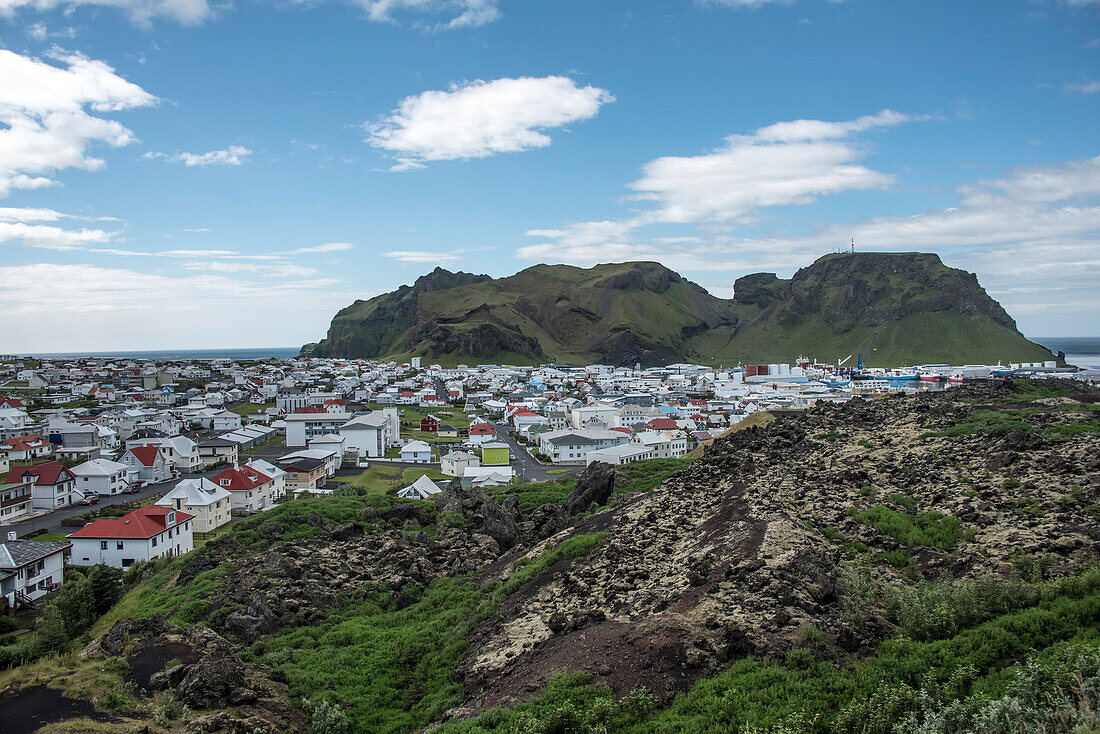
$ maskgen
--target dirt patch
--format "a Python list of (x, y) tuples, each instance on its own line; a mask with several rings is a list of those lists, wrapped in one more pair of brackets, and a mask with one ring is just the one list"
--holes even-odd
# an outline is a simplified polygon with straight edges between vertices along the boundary
[(148, 690), (151, 676), (165, 669), (167, 662), (171, 660), (177, 660), (181, 663), (188, 664), (197, 662), (201, 656), (189, 645), (178, 643), (168, 643), (147, 647), (136, 655), (129, 659), (130, 667), (130, 672), (125, 676), (125, 680), (135, 684), (141, 688)]
[(481, 696), (467, 703), (474, 709), (508, 706), (531, 699), (556, 674), (582, 671), (591, 674), (593, 684), (609, 686), (619, 697), (642, 686), (664, 699), (689, 689), (701, 671), (692, 670), (685, 651), (691, 645), (684, 640), (682, 631), (672, 626), (643, 631), (631, 624), (607, 620), (581, 629), (558, 635), (538, 644), (538, 655), (523, 655), (505, 668)]
[(66, 697), (60, 692), (44, 685), (20, 691), (14, 694), (6, 694), (0, 697), (0, 709), (3, 713), (3, 731), (7, 734), (32, 734), (47, 725), (76, 718), (87, 718), (101, 722), (115, 721), (114, 717), (97, 711), (90, 702)]

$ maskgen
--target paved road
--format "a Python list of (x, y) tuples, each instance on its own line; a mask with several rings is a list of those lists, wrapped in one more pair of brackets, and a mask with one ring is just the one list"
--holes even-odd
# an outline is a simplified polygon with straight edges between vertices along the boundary
[[(45, 528), (48, 532), (67, 533), (75, 531), (77, 527), (66, 527), (61, 525), (62, 519), (94, 511), (104, 506), (143, 501), (153, 497), (158, 498), (176, 484), (179, 480), (174, 479), (167, 482), (152, 484), (133, 494), (123, 494), (101, 497), (99, 504), (88, 506), (77, 504), (28, 519), (13, 523), (0, 525), (0, 538), (6, 539), (7, 532), (15, 530), (21, 538), (31, 531)], [(197, 476), (185, 474), (184, 477)]]
[(553, 481), (565, 475), (563, 474), (548, 474), (549, 470), (563, 467), (548, 467), (536, 461), (525, 447), (510, 437), (509, 432), (511, 428), (508, 424), (494, 421), (489, 421), (497, 431), (498, 439), (509, 446), (510, 451), (516, 458), (512, 465), (517, 475), (522, 476), (524, 483)]

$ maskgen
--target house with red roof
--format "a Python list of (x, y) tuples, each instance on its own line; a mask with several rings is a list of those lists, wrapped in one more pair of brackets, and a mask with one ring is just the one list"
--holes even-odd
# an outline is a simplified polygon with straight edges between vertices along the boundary
[(427, 415), (420, 422), (420, 430), (423, 432), (437, 432), (439, 427), (441, 424), (441, 420), (433, 415)]
[(653, 431), (674, 431), (678, 429), (678, 425), (674, 419), (662, 417), (652, 419), (646, 423), (647, 429)]
[(212, 481), (220, 487), (229, 491), (231, 496), (231, 512), (252, 513), (272, 508), (278, 496), (278, 490), (275, 479), (246, 464), (238, 467), (228, 468), (216, 475)]
[(181, 555), (193, 550), (193, 515), (170, 507), (153, 504), (139, 508), (119, 518), (102, 518), (89, 523), (79, 530), (67, 536), (72, 544), (70, 564), (80, 566), (105, 565), (125, 569), (140, 561), (149, 561), (160, 557)]
[(33, 434), (3, 439), (0, 443), (0, 453), (10, 461), (27, 461), (52, 455), (55, 447), (41, 436)]
[(42, 509), (51, 510), (68, 506), (81, 499), (82, 495), (76, 492), (76, 478), (74, 473), (57, 460), (36, 465), (16, 467), (9, 472), (3, 484), (10, 485), (22, 483), (31, 485), (31, 504), (33, 509)]
[(172, 472), (168, 457), (155, 445), (128, 447), (118, 461), (126, 465), (132, 477), (136, 475), (138, 481), (153, 483), (164, 482), (171, 478)]
[(25, 405), (22, 401), (16, 398), (0, 398), (0, 409), (24, 409)]
[(490, 423), (473, 423), (468, 430), (469, 442), (475, 444), (479, 444), (497, 440), (496, 431)]

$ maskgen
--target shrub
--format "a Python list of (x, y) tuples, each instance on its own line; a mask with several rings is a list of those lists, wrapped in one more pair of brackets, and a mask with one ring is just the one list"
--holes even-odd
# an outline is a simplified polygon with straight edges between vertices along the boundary
[(307, 699), (302, 699), (302, 708), (311, 715), (313, 727), (317, 734), (346, 734), (348, 727), (347, 713), (338, 705), (325, 700), (314, 703)]

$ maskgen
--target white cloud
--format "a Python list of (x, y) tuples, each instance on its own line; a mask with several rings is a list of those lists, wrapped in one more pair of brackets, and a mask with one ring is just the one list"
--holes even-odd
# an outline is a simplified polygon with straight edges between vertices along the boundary
[(849, 191), (889, 188), (895, 177), (859, 164), (867, 149), (852, 138), (858, 134), (919, 119), (889, 110), (847, 121), (794, 120), (763, 127), (748, 135), (730, 135), (722, 148), (699, 156), (658, 158), (644, 165), (641, 179), (627, 185), (636, 192), (632, 199), (654, 202), (658, 208), (643, 211), (628, 219), (569, 223), (565, 228), (529, 230), (527, 235), (552, 240), (520, 248), (516, 255), (527, 260), (555, 259), (553, 253), (566, 262), (608, 261), (611, 256), (598, 254), (601, 247), (629, 248), (634, 230), (649, 224), (702, 224), (749, 220), (761, 208), (812, 203), (817, 197)]
[(230, 165), (235, 166), (240, 165), (252, 154), (251, 150), (243, 146), (231, 145), (227, 149), (210, 151), (205, 153), (194, 153), (182, 152), (174, 154), (168, 154), (160, 152), (146, 152), (142, 157), (146, 159), (157, 159), (175, 163), (182, 163), (188, 167), (204, 167), (212, 165)]
[(0, 244), (15, 244), (43, 249), (64, 250), (78, 249), (89, 244), (109, 242), (114, 235), (102, 230), (92, 230), (88, 229), (70, 230), (50, 225), (0, 221)]
[(193, 228), (184, 228), (183, 231), (190, 233), (205, 233), (210, 232), (210, 229), (205, 227), (197, 227)]
[(641, 179), (628, 185), (638, 193), (635, 199), (659, 202), (661, 209), (644, 215), (642, 221), (684, 223), (721, 222), (746, 216), (763, 207), (811, 203), (820, 196), (855, 190), (883, 189), (891, 186), (895, 177), (857, 164), (866, 154), (865, 149), (849, 140), (851, 135), (878, 127), (893, 126), (914, 118), (888, 110), (845, 123), (802, 120), (773, 124), (747, 136), (736, 135), (726, 138), (726, 145), (713, 152), (693, 157), (663, 157), (645, 164)]
[(427, 264), (448, 265), (461, 261), (462, 258), (455, 254), (425, 251), (390, 251), (383, 253), (383, 256), (394, 259), (400, 262), (408, 264)]
[(578, 87), (572, 79), (559, 76), (506, 78), (487, 82), (480, 80), (452, 86), (446, 91), (431, 90), (403, 99), (391, 114), (365, 126), (368, 144), (393, 155), (397, 162), (391, 170), (407, 170), (420, 167), (430, 161), (481, 158), (499, 153), (529, 150), (550, 145), (551, 139), (545, 131), (594, 117), (602, 105), (615, 100), (608, 91), (592, 86)]
[(1091, 82), (1077, 83), (1071, 83), (1064, 85), (1067, 91), (1075, 92), (1087, 95), (1096, 94), (1094, 93), (1100, 92), (1100, 81), (1089, 81)]
[(70, 10), (80, 6), (116, 8), (126, 13), (136, 24), (147, 25), (155, 18), (167, 18), (185, 25), (194, 25), (212, 16), (212, 10), (206, 0), (0, 0), (0, 17), (13, 17), (20, 11), (39, 12), (46, 12), (59, 8)]
[(51, 209), (0, 207), (0, 221), (9, 222), (24, 222), (55, 221), (65, 218), (67, 215), (61, 213)]
[(430, 27), (437, 30), (480, 26), (494, 21), (502, 17), (496, 0), (356, 0), (364, 9), (371, 20), (383, 22), (395, 22), (394, 13), (412, 13), (424, 15), (435, 15), (446, 14), (452, 16), (449, 20), (439, 22)]
[(291, 254), (326, 253), (345, 251), (354, 249), (354, 245), (349, 243), (337, 242), (332, 242), (310, 247), (299, 248), (291, 251)]
[(105, 162), (88, 154), (87, 149), (96, 143), (118, 148), (133, 141), (133, 133), (120, 123), (89, 114), (88, 109), (100, 113), (153, 105), (158, 100), (146, 91), (116, 75), (111, 67), (101, 61), (89, 59), (79, 54), (55, 51), (50, 56), (66, 66), (60, 67), (4, 49), (0, 49), (0, 128), (0, 197), (17, 188), (39, 188), (57, 183), (49, 176), (64, 168), (97, 169)]
[[(207, 0), (0, 0), (0, 17), (11, 18), (21, 12), (48, 12), (59, 8), (69, 11), (82, 6), (112, 8), (125, 13), (135, 24), (148, 27), (154, 19), (166, 19), (184, 25), (195, 25), (212, 18), (216, 13), (232, 8), (229, 3), (211, 5)], [(441, 20), (419, 24), (432, 30), (443, 30), (476, 27), (495, 21), (501, 17), (497, 0), (346, 0), (351, 4), (362, 8), (370, 21), (396, 23), (399, 16), (411, 16)], [(28, 33), (35, 39), (48, 37), (45, 26), (39, 22), (28, 29)]]
[[(290, 280), (272, 280), (262, 277), (205, 272), (163, 274), (88, 265), (42, 263), (27, 265), (0, 266), (0, 306), (9, 316), (4, 335), (6, 348), (18, 352), (191, 347), (294, 345), (316, 338), (333, 313), (361, 294), (341, 290), (334, 279), (301, 277)], [(49, 299), (42, 296), (42, 283), (49, 283)], [(241, 332), (241, 324), (247, 324), (246, 334)]]

